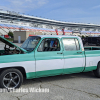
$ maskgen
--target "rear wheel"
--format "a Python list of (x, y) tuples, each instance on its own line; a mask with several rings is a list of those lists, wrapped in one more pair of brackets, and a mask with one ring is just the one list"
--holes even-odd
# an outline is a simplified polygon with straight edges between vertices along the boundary
[(97, 66), (97, 69), (93, 71), (95, 76), (99, 78), (100, 78), (100, 61)]
[(19, 70), (15, 69), (7, 69), (3, 71), (0, 75), (0, 87), (3, 88), (19, 88), (21, 85), (23, 81), (23, 76), (21, 72)]

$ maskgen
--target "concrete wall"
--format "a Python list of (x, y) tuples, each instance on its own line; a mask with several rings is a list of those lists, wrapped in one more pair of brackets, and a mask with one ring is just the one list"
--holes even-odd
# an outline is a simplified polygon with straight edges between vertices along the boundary
[(18, 42), (18, 36), (22, 37), (21, 38), (21, 42), (24, 42), (26, 39), (26, 31), (15, 31), (14, 34), (14, 41), (12, 42), (16, 42), (14, 43)]
[(12, 42), (17, 43), (18, 43), (18, 36), (22, 37), (21, 38), (21, 43), (25, 41), (29, 36), (30, 35), (42, 35), (42, 32), (38, 32), (28, 31), (14, 31), (14, 41)]

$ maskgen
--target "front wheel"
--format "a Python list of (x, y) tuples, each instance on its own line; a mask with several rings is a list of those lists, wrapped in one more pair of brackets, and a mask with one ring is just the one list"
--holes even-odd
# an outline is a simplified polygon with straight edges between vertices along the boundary
[(15, 69), (7, 69), (3, 71), (0, 75), (0, 87), (3, 88), (8, 88), (6, 89), (11, 88), (19, 88), (21, 85), (23, 81), (23, 76), (21, 72), (19, 70)]
[(97, 66), (97, 69), (93, 71), (95, 76), (99, 78), (100, 78), (100, 61)]

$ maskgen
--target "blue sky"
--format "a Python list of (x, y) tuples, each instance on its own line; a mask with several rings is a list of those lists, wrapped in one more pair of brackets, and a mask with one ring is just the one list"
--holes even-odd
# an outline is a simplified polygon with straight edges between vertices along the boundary
[(13, 11), (14, 11), (31, 15), (40, 17), (45, 18), (56, 20), (64, 21), (69, 22), (83, 23), (87, 23), (100, 24), (100, 0), (4, 0), (0, 2), (0, 9), (8, 10)]

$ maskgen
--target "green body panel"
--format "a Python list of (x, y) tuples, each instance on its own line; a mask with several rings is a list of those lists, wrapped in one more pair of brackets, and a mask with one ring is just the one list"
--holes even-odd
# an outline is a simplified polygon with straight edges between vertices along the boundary
[(63, 53), (59, 51), (58, 52), (56, 51), (52, 51), (50, 52), (40, 52), (36, 53), (35, 51), (35, 59), (38, 60), (48, 60), (59, 59), (63, 59), (63, 55), (59, 55), (61, 54), (57, 55), (57, 53)]
[(97, 66), (91, 66), (89, 67), (85, 67), (85, 68), (84, 72), (93, 71), (91, 70), (96, 70), (97, 68)]
[(29, 72), (31, 73), (26, 73), (26, 79), (29, 79), (36, 78), (36, 72)]
[[(25, 54), (18, 54), (10, 55), (6, 55), (0, 56), (0, 63), (4, 63), (17, 62), (30, 61), (35, 61), (34, 54), (35, 53), (29, 53)], [(6, 65), (6, 67), (7, 67), (7, 66)]]
[(64, 69), (64, 74), (76, 73), (83, 72), (84, 68), (85, 67), (74, 67), (76, 68), (72, 68)]
[(89, 51), (85, 51), (85, 56), (88, 57), (96, 57), (100, 56), (100, 50), (91, 50)]
[(91, 46), (87, 46), (83, 48), (88, 51), (89, 50), (100, 50), (100, 47), (91, 47), (93, 46), (89, 47)]
[[(26, 73), (27, 79), (38, 78), (38, 77), (47, 77), (47, 76), (63, 75), (63, 74), (79, 73), (79, 72), (83, 72), (83, 67), (80, 67), (80, 68), (79, 67), (76, 67), (76, 68), (68, 68), (68, 69), (65, 69), (63, 70), (64, 69), (46, 70), (46, 71), (38, 71), (38, 72), (36, 72), (38, 74), (38, 76), (35, 76), (35, 72), (31, 72), (31, 73)], [(96, 66), (91, 66), (91, 67), (88, 67), (86, 68), (86, 71), (84, 71), (85, 72), (91, 71), (93, 70), (96, 69)], [(60, 72), (62, 72), (61, 74)], [(49, 72), (50, 74), (48, 74)], [(65, 72), (64, 71), (65, 70)], [(60, 74), (59, 74), (60, 73)]]
[[(46, 71), (38, 71), (36, 72), (38, 74), (34, 77), (35, 74), (35, 72), (32, 72), (32, 73), (26, 73), (27, 76), (28, 76), (27, 79), (31, 79), (31, 78), (38, 78), (39, 77), (55, 76), (55, 75), (60, 75), (60, 74), (63, 74), (63, 69), (56, 69), (56, 70), (46, 70)], [(62, 72), (62, 73), (59, 72)], [(60, 73), (60, 74), (59, 73)]]

